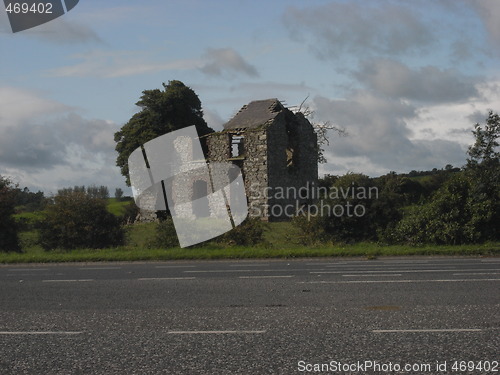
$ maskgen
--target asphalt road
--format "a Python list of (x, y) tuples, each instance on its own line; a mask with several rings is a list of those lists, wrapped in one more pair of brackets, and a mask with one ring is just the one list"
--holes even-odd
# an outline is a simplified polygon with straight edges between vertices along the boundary
[[(430, 258), (386, 258), (375, 260), (333, 259), (309, 260), (117, 263), (0, 266), (0, 374), (250, 374), (391, 373), (433, 374), (500, 373), (500, 366), (494, 364), (500, 359), (500, 258)], [(475, 371), (468, 372), (466, 366), (473, 366)]]

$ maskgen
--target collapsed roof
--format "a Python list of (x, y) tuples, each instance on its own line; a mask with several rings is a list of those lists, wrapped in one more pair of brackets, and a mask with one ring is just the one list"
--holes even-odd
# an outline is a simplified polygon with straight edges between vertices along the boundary
[(224, 125), (224, 130), (253, 129), (263, 125), (273, 120), (281, 112), (286, 109), (277, 98), (263, 100), (253, 101), (242, 107), (236, 115)]

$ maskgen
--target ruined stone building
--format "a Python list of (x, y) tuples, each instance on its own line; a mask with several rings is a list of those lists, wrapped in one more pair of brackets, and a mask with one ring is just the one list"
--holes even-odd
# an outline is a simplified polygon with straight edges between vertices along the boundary
[[(253, 101), (245, 106), (224, 126), (222, 131), (204, 135), (206, 159), (195, 129), (183, 129), (157, 138), (144, 145), (151, 169), (146, 166), (141, 149), (137, 149), (137, 167), (129, 169), (137, 171), (137, 185), (145, 184), (140, 198), (141, 206), (141, 220), (155, 220), (157, 211), (167, 209), (166, 201), (170, 199), (168, 206), (173, 214), (186, 219), (203, 218), (226, 218), (230, 210), (234, 224), (244, 219), (236, 217), (228, 202), (237, 206), (251, 217), (259, 217), (264, 220), (274, 221), (290, 219), (304, 205), (310, 202), (307, 191), (316, 184), (318, 176), (318, 160), (317, 137), (312, 126), (302, 113), (294, 113), (286, 108), (276, 99)], [(159, 183), (169, 173), (165, 172), (167, 164), (175, 165), (175, 177), (166, 179)], [(228, 198), (217, 193), (231, 185)], [(240, 199), (246, 195), (246, 202)], [(242, 179), (238, 177), (241, 171)]]
[(253, 101), (246, 105), (225, 125), (223, 130), (207, 135), (208, 155), (209, 162), (231, 162), (239, 166), (242, 172), (246, 193), (248, 198), (249, 216), (257, 216), (270, 221), (285, 220), (294, 215), (298, 206), (307, 203), (308, 199), (302, 194), (296, 194), (301, 190), (307, 189), (317, 182), (318, 174), (318, 166), (317, 137), (311, 124), (302, 113), (294, 113), (285, 107), (276, 99)]

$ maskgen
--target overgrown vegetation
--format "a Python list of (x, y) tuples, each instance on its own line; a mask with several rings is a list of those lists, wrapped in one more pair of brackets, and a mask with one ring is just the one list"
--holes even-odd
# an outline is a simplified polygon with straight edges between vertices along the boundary
[[(321, 212), (319, 217), (311, 218), (309, 210), (307, 220), (298, 218), (293, 221), (307, 243), (312, 237), (339, 242), (379, 241), (383, 242), (415, 245), (430, 244), (453, 245), (500, 240), (500, 156), (498, 139), (500, 134), (500, 117), (490, 112), (485, 125), (476, 124), (473, 132), (476, 142), (469, 148), (467, 165), (460, 169), (448, 165), (443, 169), (430, 171), (426, 173), (414, 171), (408, 175), (398, 175), (393, 173), (377, 178), (372, 178), (358, 174), (348, 174), (344, 176), (326, 176), (319, 186), (328, 187), (328, 192), (320, 201), (322, 205), (332, 209), (330, 213)], [(367, 193), (371, 187), (378, 187), (378, 194), (376, 198)]]
[(0, 176), (0, 252), (20, 251), (20, 248), (18, 236), (18, 226), (12, 215), (14, 214), (15, 198), (16, 193), (14, 184), (8, 179)]
[(237, 226), (230, 231), (218, 237), (216, 240), (218, 243), (231, 246), (251, 246), (263, 243), (264, 241), (264, 226), (261, 220), (256, 218), (247, 218), (243, 223)]
[(39, 233), (39, 241), (44, 250), (86, 248), (107, 248), (124, 244), (124, 230), (120, 220), (106, 209), (106, 201), (80, 191), (61, 191), (47, 206), (43, 220), (40, 224)]
[(178, 247), (179, 243), (175, 229), (173, 221), (171, 217), (168, 217), (156, 224), (156, 229), (154, 239), (150, 243), (150, 247), (154, 247), (166, 249), (171, 248)]

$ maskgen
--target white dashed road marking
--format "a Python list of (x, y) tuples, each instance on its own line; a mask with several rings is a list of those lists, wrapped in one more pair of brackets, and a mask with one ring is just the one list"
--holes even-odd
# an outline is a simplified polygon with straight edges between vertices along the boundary
[(169, 331), (168, 334), (188, 335), (205, 334), (261, 334), (266, 333), (265, 329), (260, 331)]
[(169, 277), (163, 278), (159, 278), (140, 278), (137, 280), (142, 281), (152, 281), (171, 280), (193, 280), (196, 278), (194, 277), (175, 277), (167, 278)]
[(96, 280), (92, 279), (81, 279), (63, 280), (57, 280), (53, 279), (55, 280), (42, 280), (42, 282), (49, 283), (53, 283), (62, 282), (66, 283), (77, 282), (92, 282)]
[(243, 279), (255, 279), (272, 278), (291, 278), (295, 276), (291, 275), (284, 275), (274, 276), (268, 275), (270, 276), (265, 275), (263, 276), (241, 276), (238, 278)]

